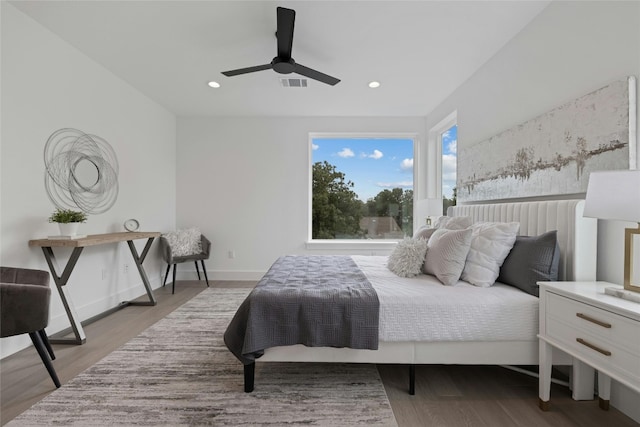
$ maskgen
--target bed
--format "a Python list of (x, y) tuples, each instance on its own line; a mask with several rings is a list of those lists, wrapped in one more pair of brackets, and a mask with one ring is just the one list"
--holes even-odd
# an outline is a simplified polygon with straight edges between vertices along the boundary
[[(368, 256), (351, 256), (352, 260), (369, 280), (377, 293), (380, 303), (377, 349), (357, 348), (312, 347), (299, 344), (268, 347), (253, 360), (244, 360), (245, 392), (251, 392), (254, 387), (255, 363), (286, 362), (390, 363), (408, 365), (410, 370), (409, 393), (414, 393), (415, 364), (538, 365), (538, 298), (516, 288), (498, 283), (490, 287), (477, 287), (461, 281), (454, 286), (444, 286), (433, 276), (423, 275), (412, 278), (398, 278), (386, 268), (386, 257)], [(578, 200), (543, 201), (456, 206), (448, 209), (447, 216), (452, 217), (470, 217), (473, 223), (483, 221), (509, 223), (518, 222), (520, 236), (535, 236), (557, 229), (557, 241), (560, 252), (557, 280), (595, 280), (597, 224), (596, 220), (582, 217), (584, 201)], [(589, 398), (589, 380), (579, 380), (593, 375), (586, 367), (580, 365), (580, 371), (574, 374), (574, 398)], [(554, 364), (579, 365), (559, 351), (554, 357)], [(430, 305), (422, 305), (416, 301), (436, 301)]]

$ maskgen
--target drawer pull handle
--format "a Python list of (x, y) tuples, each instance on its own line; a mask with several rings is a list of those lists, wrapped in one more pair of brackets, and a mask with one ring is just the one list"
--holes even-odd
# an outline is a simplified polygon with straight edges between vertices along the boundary
[(588, 321), (603, 327), (606, 328), (612, 328), (611, 324), (600, 321), (582, 313), (576, 313), (576, 316), (580, 318)]
[(584, 345), (606, 356), (611, 356), (612, 353), (610, 351), (602, 349), (588, 342), (581, 338), (576, 338), (576, 341), (583, 345)]

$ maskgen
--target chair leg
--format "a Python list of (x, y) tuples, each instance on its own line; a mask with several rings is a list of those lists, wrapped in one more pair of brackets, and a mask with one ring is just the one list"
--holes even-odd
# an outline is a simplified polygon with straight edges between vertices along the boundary
[(166, 282), (171, 266), (171, 264), (168, 264), (165, 275), (163, 283), (163, 288), (166, 284)]
[(195, 261), (194, 261), (198, 277), (199, 282), (201, 279), (201, 277), (199, 269), (197, 260)]
[(30, 332), (29, 335), (39, 355), (56, 387), (58, 389), (61, 385), (54, 368), (52, 363), (48, 356), (47, 350), (38, 332)]
[(176, 293), (175, 292), (176, 273), (177, 264), (173, 264), (173, 279), (172, 290), (172, 294)]
[(201, 260), (202, 268), (205, 277), (206, 283), (208, 288), (209, 286), (209, 284), (206, 270), (204, 262), (204, 260)]
[(55, 360), (56, 358), (45, 331), (43, 328), (42, 330), (38, 331), (38, 335), (39, 334), (42, 341), (50, 356), (51, 360)]

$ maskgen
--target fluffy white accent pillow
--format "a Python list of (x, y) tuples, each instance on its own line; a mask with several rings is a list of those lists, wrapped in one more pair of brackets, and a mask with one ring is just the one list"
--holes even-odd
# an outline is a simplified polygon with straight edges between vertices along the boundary
[(422, 265), (425, 259), (425, 254), (427, 250), (427, 240), (423, 239), (418, 239), (406, 238), (399, 242), (390, 255), (388, 259), (387, 266), (392, 272), (401, 277), (413, 277), (420, 274)]
[(200, 230), (194, 227), (192, 228), (184, 229), (180, 229), (174, 232), (163, 234), (163, 236), (167, 241), (171, 250), (173, 257), (188, 256), (202, 253), (201, 234)]
[(471, 229), (473, 230), (471, 244), (464, 269), (462, 272), (461, 279), (477, 286), (484, 287), (488, 287), (494, 284), (499, 274), (500, 267), (511, 250), (515, 242), (520, 226), (518, 222), (503, 223), (497, 222), (479, 222), (472, 225)]
[(453, 230), (439, 229), (434, 232), (427, 244), (427, 250), (423, 272), (436, 276), (444, 285), (454, 285), (459, 279), (465, 265), (465, 261), (470, 247), (472, 235), (472, 228), (460, 230)]

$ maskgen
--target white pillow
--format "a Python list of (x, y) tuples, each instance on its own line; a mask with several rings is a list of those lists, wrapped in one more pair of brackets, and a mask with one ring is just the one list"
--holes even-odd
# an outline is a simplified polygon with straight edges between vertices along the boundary
[(187, 229), (180, 229), (174, 232), (163, 234), (163, 236), (167, 241), (171, 250), (173, 257), (177, 257), (193, 255), (202, 253), (201, 234), (200, 230), (195, 227)]
[(440, 216), (435, 220), (434, 224), (434, 228), (439, 229), (459, 230), (468, 228), (472, 225), (472, 221), (471, 217), (465, 216), (454, 217), (444, 216)]
[(388, 259), (387, 266), (392, 272), (401, 277), (414, 277), (421, 273), (421, 268), (425, 258), (425, 254), (427, 250), (427, 240), (421, 238), (419, 239), (406, 238), (399, 242), (390, 255)]
[(438, 229), (458, 230), (467, 228), (471, 226), (472, 222), (471, 217), (457, 217), (439, 216), (434, 222), (433, 227), (425, 226), (420, 227), (414, 234), (413, 239), (422, 238), (428, 240), (434, 232)]
[(413, 238), (416, 239), (423, 239), (428, 240), (434, 232), (435, 232), (436, 228), (432, 228), (428, 226), (422, 226), (414, 233)]
[(518, 222), (503, 223), (497, 222), (479, 222), (472, 225), (473, 232), (470, 249), (467, 257), (465, 266), (461, 276), (461, 279), (477, 286), (484, 287), (488, 287), (494, 284), (499, 274), (500, 267), (511, 250), (515, 242), (520, 226)]
[(454, 285), (459, 279), (464, 268), (472, 237), (472, 229), (469, 228), (461, 230), (452, 230), (440, 229), (435, 231), (427, 243), (427, 251), (423, 271), (436, 277), (445, 285)]

